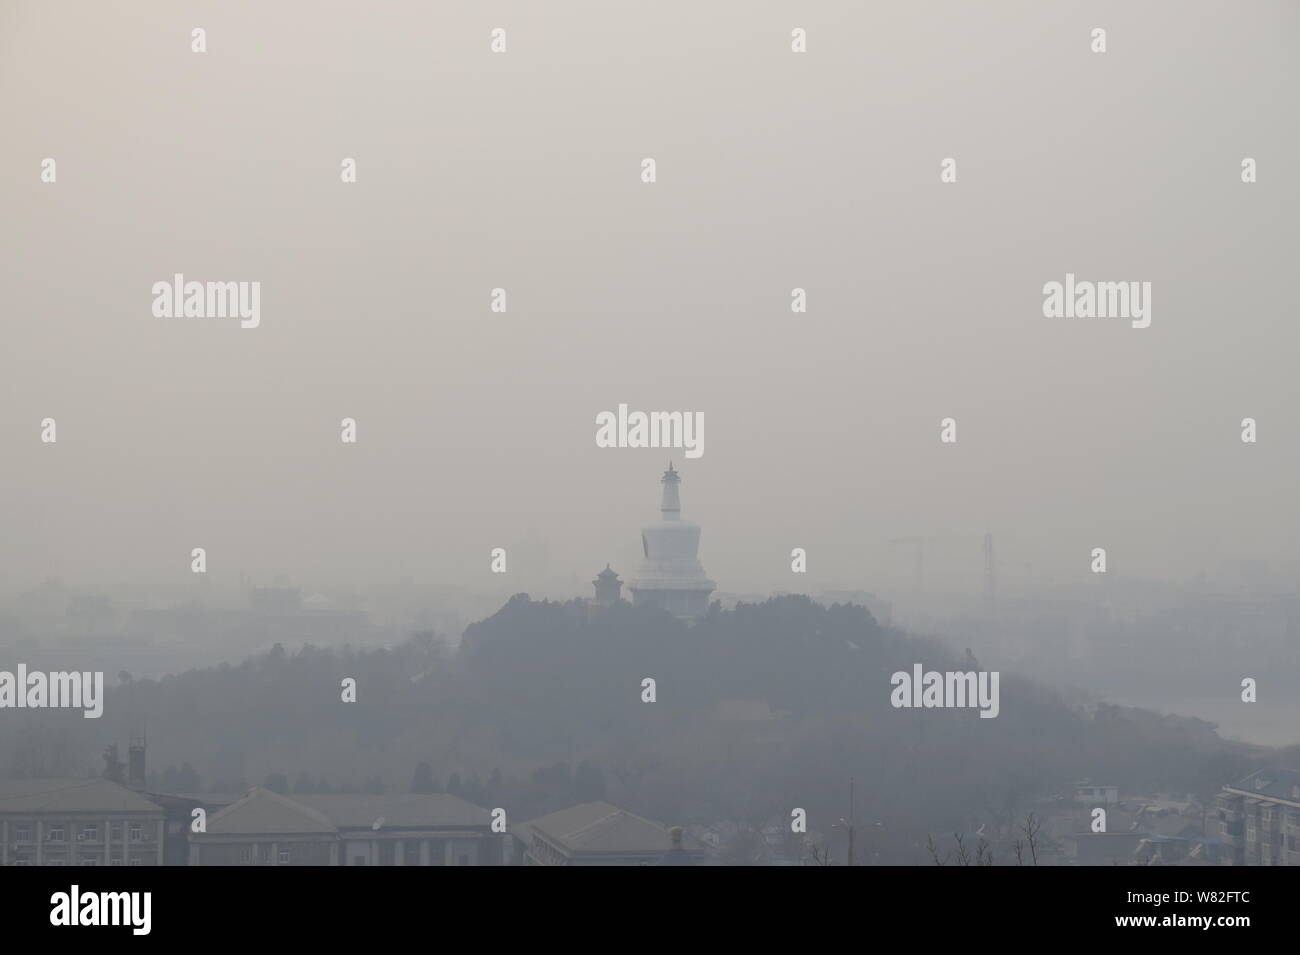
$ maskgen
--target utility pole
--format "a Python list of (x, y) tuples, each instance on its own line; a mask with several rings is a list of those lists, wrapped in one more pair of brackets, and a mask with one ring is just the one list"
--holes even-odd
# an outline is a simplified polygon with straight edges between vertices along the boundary
[(848, 830), (848, 866), (852, 867), (855, 863), (854, 854), (855, 821), (854, 818), (854, 786), (855, 780), (851, 776), (850, 783), (850, 810)]

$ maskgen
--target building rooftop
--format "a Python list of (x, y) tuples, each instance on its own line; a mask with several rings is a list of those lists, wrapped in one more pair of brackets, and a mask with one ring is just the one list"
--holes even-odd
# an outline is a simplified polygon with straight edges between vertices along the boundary
[(249, 793), (245, 792), (163, 792), (151, 793), (152, 796), (163, 797), (168, 797), (204, 805), (227, 806), (245, 797)]
[(1258, 795), (1264, 797), (1300, 803), (1300, 773), (1288, 770), (1260, 770), (1225, 788)]
[(242, 798), (209, 816), (206, 830), (208, 834), (286, 834), (335, 833), (337, 828), (324, 814), (289, 797), (259, 788), (252, 790)]
[(55, 813), (122, 812), (157, 813), (162, 811), (161, 807), (128, 788), (104, 778), (47, 778), (15, 780), (0, 778), (0, 813)]
[(490, 811), (448, 793), (377, 795), (355, 794), (295, 795), (291, 799), (318, 812), (340, 829), (371, 829), (379, 822), (378, 828), (399, 828), (416, 829), (490, 826), (491, 820)]
[[(671, 832), (666, 827), (604, 802), (591, 802), (570, 807), (526, 823), (522, 827), (529, 836), (534, 830), (572, 852), (604, 852), (608, 853), (649, 852), (666, 852), (673, 848)], [(699, 850), (703, 848), (694, 840), (686, 836), (683, 847), (688, 850)]]

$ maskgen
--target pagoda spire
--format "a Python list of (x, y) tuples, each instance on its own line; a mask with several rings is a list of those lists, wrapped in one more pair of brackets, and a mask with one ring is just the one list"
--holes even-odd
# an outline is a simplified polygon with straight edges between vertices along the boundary
[(669, 469), (665, 471), (661, 480), (663, 491), (661, 506), (661, 512), (663, 520), (680, 520), (679, 475), (675, 470), (670, 459)]

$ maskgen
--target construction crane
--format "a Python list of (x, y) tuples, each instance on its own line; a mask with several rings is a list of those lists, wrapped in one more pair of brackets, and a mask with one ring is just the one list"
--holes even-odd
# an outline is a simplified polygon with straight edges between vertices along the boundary
[(924, 563), (925, 547), (927, 543), (954, 541), (981, 541), (983, 546), (983, 595), (986, 614), (991, 621), (996, 617), (996, 572), (997, 564), (991, 531), (981, 535), (946, 535), (922, 537), (902, 537), (889, 539), (890, 544), (912, 544), (915, 549), (915, 569), (916, 591), (918, 597), (924, 593)]

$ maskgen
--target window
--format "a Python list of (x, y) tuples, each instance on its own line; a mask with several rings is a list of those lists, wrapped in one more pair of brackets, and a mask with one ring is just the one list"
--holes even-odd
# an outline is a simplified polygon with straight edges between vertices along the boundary
[(95, 841), (98, 837), (98, 832), (97, 825), (91, 824), (89, 825), (83, 825), (81, 829), (81, 837), (87, 841)]
[(96, 858), (92, 856), (83, 856), (80, 861), (80, 865), (90, 867), (96, 866), (97, 862)]
[(133, 857), (130, 861), (130, 866), (134, 867), (142, 865), (142, 860), (138, 857)]
[(111, 860), (110, 866), (117, 867), (121, 867), (123, 863), (121, 857), (114, 856)]
[(113, 824), (111, 827), (111, 839), (115, 841), (120, 841), (122, 837), (122, 829), (121, 824)]
[(279, 858), (279, 864), (286, 865), (290, 863), (290, 854), (288, 850), (280, 850), (278, 854)]
[(47, 841), (54, 841), (58, 842), (65, 841), (65, 828), (62, 826), (51, 826), (48, 832)]
[(249, 864), (251, 861), (251, 848), (246, 846), (241, 849), (240, 858), (240, 862), (243, 864)]
[(469, 858), (468, 854), (460, 854), (458, 858), (458, 865), (462, 866), (466, 866), (470, 865)]
[(31, 841), (31, 830), (29, 825), (20, 825), (16, 827), (15, 841), (20, 842), (26, 842)]
[(135, 842), (143, 841), (143, 826), (139, 823), (132, 823), (130, 826), (130, 841)]
[(446, 856), (445, 841), (441, 840), (428, 840), (428, 857), (430, 866), (442, 866), (446, 864)]

